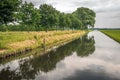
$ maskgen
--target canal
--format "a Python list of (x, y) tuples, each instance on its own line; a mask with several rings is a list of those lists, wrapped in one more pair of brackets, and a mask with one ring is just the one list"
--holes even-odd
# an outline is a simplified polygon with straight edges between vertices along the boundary
[(93, 31), (89, 33), (89, 34), (82, 37), (69, 43), (52, 50), (46, 54), (44, 55), (38, 55), (39, 53), (39, 49), (36, 54), (25, 57), (19, 58), (5, 62), (3, 60), (0, 64), (0, 80), (120, 80), (120, 44), (116, 42), (107, 36), (102, 33), (98, 31)]

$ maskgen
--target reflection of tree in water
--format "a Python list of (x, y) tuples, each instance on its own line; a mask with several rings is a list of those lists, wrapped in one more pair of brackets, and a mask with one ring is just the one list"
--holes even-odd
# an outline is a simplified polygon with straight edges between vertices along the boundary
[(15, 70), (11, 71), (10, 68), (10, 67), (5, 68), (7, 69), (2, 69), (0, 72), (0, 80), (21, 80), (21, 77), (19, 73), (18, 72), (17, 74)]
[(94, 37), (89, 37), (85, 36), (80, 39), (81, 40), (76, 41), (76, 44), (80, 44), (76, 46), (78, 47), (76, 48), (75, 49), (76, 53), (77, 51), (78, 56), (85, 57), (83, 56), (88, 56), (88, 55), (93, 53), (95, 50), (95, 48), (94, 43), (95, 45)]
[(33, 58), (25, 59), (19, 61), (19, 66), (18, 70), (19, 69), (17, 73), (16, 70), (12, 70), (12, 71), (8, 68), (4, 69), (1, 71), (0, 72), (0, 80), (7, 80), (7, 79), (11, 80), (15, 80), (28, 79), (28, 80), (31, 79), (35, 79), (36, 74), (37, 75), (40, 75), (41, 70), (43, 72), (49, 72), (49, 71), (54, 69), (55, 68), (57, 63), (61, 60), (65, 58), (65, 57), (70, 55), (74, 52), (77, 52), (77, 55), (80, 56), (88, 56), (88, 55), (93, 53), (95, 49), (94, 42), (95, 44), (94, 39), (93, 37), (84, 36), (79, 39), (71, 42), (70, 43), (60, 47), (55, 50), (53, 50), (44, 55), (40, 56), (34, 56)]

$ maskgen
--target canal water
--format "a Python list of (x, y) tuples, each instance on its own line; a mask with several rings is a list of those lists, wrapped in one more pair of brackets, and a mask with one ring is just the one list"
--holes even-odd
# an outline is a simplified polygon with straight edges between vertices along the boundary
[[(28, 57), (19, 58), (5, 62), (4, 61), (0, 63), (0, 80), (120, 80), (120, 44), (111, 39), (102, 33), (98, 31), (95, 31), (91, 32), (87, 35), (83, 36), (78, 39), (56, 49), (54, 49), (46, 54), (41, 56), (37, 55), (33, 54), (35, 55), (26, 56)], [(40, 54), (38, 50), (36, 54)]]

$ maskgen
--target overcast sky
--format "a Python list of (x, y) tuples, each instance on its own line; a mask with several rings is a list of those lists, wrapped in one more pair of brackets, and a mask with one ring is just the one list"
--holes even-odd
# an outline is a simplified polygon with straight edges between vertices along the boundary
[(39, 7), (40, 4), (42, 4), (46, 3), (52, 5), (53, 5), (53, 7), (62, 12), (70, 13), (74, 11), (79, 7), (87, 7), (95, 11), (96, 13), (96, 20), (95, 27), (98, 28), (120, 28), (120, 0), (26, 0), (27, 2), (31, 2), (36, 6), (34, 7)]

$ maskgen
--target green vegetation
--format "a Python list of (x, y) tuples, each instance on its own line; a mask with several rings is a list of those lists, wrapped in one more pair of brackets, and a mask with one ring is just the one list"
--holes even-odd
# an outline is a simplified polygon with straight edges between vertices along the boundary
[(16, 54), (16, 52), (23, 51), (28, 49), (32, 49), (37, 47), (41, 47), (41, 49), (44, 43), (44, 39), (45, 40), (45, 44), (48, 48), (49, 47), (60, 44), (61, 43), (69, 41), (79, 37), (85, 34), (87, 32), (83, 31), (48, 31), (47, 33), (44, 31), (40, 31), (42, 32), (0, 32), (0, 55), (12, 54)]
[(7, 23), (11, 22), (15, 19), (15, 15), (18, 10), (19, 6), (21, 2), (20, 0), (0, 0), (0, 24), (4, 24), (7, 25)]
[[(95, 12), (88, 8), (84, 8), (84, 7), (79, 8), (75, 11), (72, 13), (62, 13), (54, 8), (53, 6), (47, 4), (43, 4), (39, 6), (39, 9), (34, 7), (33, 3), (22, 2), (21, 0), (1, 0), (0, 3), (0, 31), (40, 31), (57, 30), (69, 30), (88, 29), (88, 27), (94, 27), (95, 20), (95, 16), (96, 16)], [(11, 25), (8, 23), (12, 23)]]
[(100, 31), (104, 33), (113, 39), (120, 43), (120, 30), (102, 30)]

